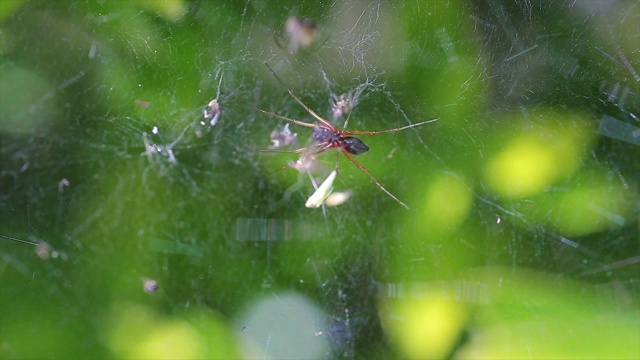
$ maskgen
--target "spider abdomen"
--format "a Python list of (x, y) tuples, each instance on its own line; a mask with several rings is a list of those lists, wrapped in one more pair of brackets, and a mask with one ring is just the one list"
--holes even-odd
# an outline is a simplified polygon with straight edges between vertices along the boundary
[(343, 145), (345, 150), (350, 153), (354, 155), (358, 155), (363, 153), (369, 150), (369, 148), (364, 142), (357, 138), (353, 137), (344, 137), (342, 141), (343, 141)]

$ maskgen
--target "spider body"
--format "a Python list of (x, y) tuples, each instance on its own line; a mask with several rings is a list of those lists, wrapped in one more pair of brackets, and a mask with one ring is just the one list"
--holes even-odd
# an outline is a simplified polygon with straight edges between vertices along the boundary
[(369, 150), (369, 147), (361, 140), (355, 137), (349, 136), (345, 136), (342, 131), (335, 129), (328, 128), (325, 126), (318, 124), (312, 129), (312, 139), (317, 142), (326, 144), (326, 148), (343, 148), (352, 155), (359, 155)]
[(357, 138), (348, 136), (343, 138), (343, 148), (348, 152), (354, 155), (358, 155), (363, 153), (369, 150), (369, 148), (364, 142)]

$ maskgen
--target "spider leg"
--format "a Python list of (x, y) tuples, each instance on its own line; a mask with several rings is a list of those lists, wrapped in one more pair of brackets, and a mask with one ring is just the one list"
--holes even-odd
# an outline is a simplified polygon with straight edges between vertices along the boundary
[(323, 118), (316, 113), (310, 108), (306, 105), (288, 88), (286, 86), (273, 70), (266, 61), (265, 64), (276, 78), (286, 89), (290, 96), (294, 98), (307, 112), (319, 121), (333, 130), (337, 130), (329, 121)]
[(271, 172), (266, 175), (268, 177), (273, 175), (281, 171), (285, 170), (292, 167), (288, 164), (280, 168), (276, 169), (276, 170)]
[(39, 244), (35, 242), (21, 239), (19, 238), (9, 236), (0, 234), (0, 237), (11, 240), (27, 244), (32, 245), (38, 246)]
[(220, 96), (220, 90), (224, 74), (223, 71), (220, 76), (220, 78), (217, 91), (216, 98), (217, 100)]
[(343, 129), (346, 129), (348, 125), (351, 114), (351, 112), (348, 113), (350, 114), (348, 114), (346, 119), (343, 125)]
[(317, 144), (322, 146), (319, 150), (309, 155), (315, 155), (319, 154), (328, 149), (332, 147), (333, 146), (329, 143), (323, 143), (325, 142)]
[(253, 109), (261, 112), (269, 116), (270, 116), (284, 120), (298, 125), (312, 128), (316, 126), (315, 125), (298, 120), (290, 118), (270, 112), (260, 109), (253, 107), (252, 106)]
[(310, 108), (306, 105), (295, 95), (293, 93), (291, 90), (287, 89), (289, 95), (293, 97), (307, 112), (319, 121), (328, 127), (334, 130), (337, 130), (329, 121), (323, 118), (316, 113)]
[(363, 165), (362, 165), (350, 154), (343, 148), (341, 148), (344, 155), (355, 165), (371, 179), (378, 187), (397, 202), (408, 210), (409, 210), (409, 207), (390, 192), (379, 182), (365, 169)]
[(369, 131), (351, 130), (347, 130), (342, 132), (343, 135), (375, 135), (383, 133), (389, 133), (396, 132), (415, 127), (434, 122), (439, 119), (432, 119), (425, 121), (416, 123), (401, 127), (392, 129), (377, 131)]
[[(320, 148), (308, 154), (301, 155), (300, 159), (303, 159), (304, 157), (313, 156), (318, 154), (326, 150), (332, 146), (330, 144), (322, 143), (318, 143), (312, 145), (297, 149), (292, 150), (288, 150), (265, 149), (259, 151), (263, 152), (267, 152), (290, 153), (302, 153), (309, 150), (313, 149), (315, 147)], [(268, 174), (268, 177), (272, 175), (288, 168), (296, 168), (290, 163)]]
[(317, 151), (312, 154), (316, 154), (326, 150), (326, 147), (324, 147), (325, 143), (316, 143), (311, 145), (296, 149), (290, 150), (267, 149), (262, 149), (258, 151), (263, 152), (285, 153), (302, 153), (309, 150), (316, 148), (320, 148), (321, 149)]

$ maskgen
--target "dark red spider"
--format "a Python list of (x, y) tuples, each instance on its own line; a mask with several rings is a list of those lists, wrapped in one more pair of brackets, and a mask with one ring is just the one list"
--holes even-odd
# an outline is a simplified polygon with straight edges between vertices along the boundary
[[(409, 207), (390, 192), (366, 170), (366, 168), (355, 159), (352, 155), (359, 155), (369, 150), (369, 147), (361, 140), (351, 135), (377, 135), (383, 133), (387, 133), (396, 132), (437, 121), (437, 119), (433, 119), (401, 127), (386, 130), (376, 131), (347, 130), (339, 129), (328, 121), (317, 114), (300, 100), (291, 90), (287, 89), (288, 93), (292, 97), (312, 116), (320, 122), (313, 124), (290, 118), (260, 109), (256, 109), (264, 114), (284, 120), (298, 125), (312, 128), (312, 138), (316, 143), (305, 147), (283, 152), (294, 153), (301, 153), (309, 151), (311, 156), (321, 153), (330, 148), (339, 148), (346, 157), (363, 172), (383, 191), (405, 208), (409, 209)], [(262, 152), (282, 152), (276, 150), (266, 149)]]

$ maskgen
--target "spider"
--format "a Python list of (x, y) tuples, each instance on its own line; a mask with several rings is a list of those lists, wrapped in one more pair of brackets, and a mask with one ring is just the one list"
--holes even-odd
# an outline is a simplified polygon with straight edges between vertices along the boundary
[[(289, 95), (309, 113), (313, 117), (319, 122), (317, 123), (309, 123), (299, 120), (290, 118), (260, 109), (254, 109), (267, 115), (284, 120), (297, 125), (312, 128), (312, 139), (315, 143), (311, 145), (288, 151), (281, 151), (270, 149), (260, 150), (263, 152), (277, 152), (302, 153), (309, 152), (309, 155), (316, 155), (332, 148), (336, 149), (336, 158), (338, 155), (338, 148), (347, 158), (347, 159), (363, 172), (384, 192), (405, 208), (409, 210), (409, 207), (389, 191), (359, 162), (353, 156), (358, 155), (368, 152), (369, 148), (362, 140), (352, 135), (375, 135), (396, 132), (434, 122), (439, 119), (433, 119), (416, 123), (401, 127), (378, 131), (349, 130), (341, 129), (335, 126), (330, 122), (320, 116), (314, 111), (302, 102), (291, 90), (287, 88)], [(276, 77), (282, 83), (273, 70), (269, 68)], [(344, 127), (348, 125), (346, 120)]]

